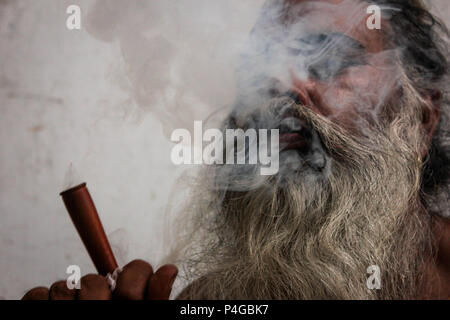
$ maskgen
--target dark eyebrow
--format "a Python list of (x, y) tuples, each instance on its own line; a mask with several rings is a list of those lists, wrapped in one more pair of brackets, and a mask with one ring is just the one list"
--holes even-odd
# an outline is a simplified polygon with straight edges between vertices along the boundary
[(362, 43), (355, 39), (342, 33), (341, 33), (333, 32), (335, 33), (330, 33), (327, 35), (332, 41), (335, 40), (336, 42), (340, 42), (340, 41), (344, 42), (351, 47), (357, 49), (364, 50), (366, 49), (364, 45)]
[(309, 74), (315, 78), (321, 80), (330, 80), (343, 73), (347, 68), (360, 65), (367, 64), (367, 56), (365, 47), (358, 41), (341, 33), (332, 32), (334, 33), (327, 33), (311, 34), (301, 38), (295, 39), (294, 44), (297, 48), (288, 48), (289, 52), (296, 56), (302, 57), (304, 65), (306, 66)]
[(296, 47), (288, 47), (289, 51), (294, 54), (314, 55), (320, 52), (331, 50), (342, 53), (346, 52), (348, 54), (362, 54), (366, 52), (366, 48), (357, 40), (342, 33), (334, 32), (329, 33), (325, 33), (309, 34), (303, 37), (295, 39)]

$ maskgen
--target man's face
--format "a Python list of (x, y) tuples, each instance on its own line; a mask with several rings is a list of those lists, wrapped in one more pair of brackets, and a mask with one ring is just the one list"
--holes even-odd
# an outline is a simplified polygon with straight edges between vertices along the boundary
[(365, 1), (351, 0), (294, 1), (268, 1), (250, 37), (248, 46), (238, 70), (239, 92), (236, 106), (231, 118), (237, 127), (249, 127), (280, 130), (280, 177), (301, 171), (315, 181), (330, 173), (332, 157), (330, 153), (338, 151), (327, 148), (308, 116), (300, 116), (289, 103), (268, 107), (267, 103), (276, 98), (288, 96), (299, 105), (310, 110), (316, 115), (333, 123), (350, 135), (361, 139), (369, 137), (371, 127), (387, 127), (386, 120), (399, 111), (400, 95), (404, 78), (398, 59), (398, 51), (388, 47), (389, 24), (381, 19), (381, 29), (368, 29), (367, 24), (369, 3)]
[(367, 28), (367, 20), (369, 16), (366, 11), (370, 3), (357, 0), (322, 0), (318, 1), (290, 0), (285, 2), (284, 9), (268, 7), (269, 15), (276, 17), (268, 22), (264, 21), (255, 27), (252, 44), (256, 49), (247, 55), (251, 63), (244, 63), (242, 70), (242, 94), (254, 104), (251, 91), (260, 96), (273, 96), (288, 92), (302, 104), (346, 129), (357, 133), (363, 130), (361, 121), (373, 123), (382, 114), (387, 103), (398, 89), (401, 73), (395, 59), (396, 50), (387, 48), (387, 41), (383, 35), (390, 26), (382, 19), (381, 30)]
[[(359, 1), (345, 1), (327, 0), (310, 2), (304, 1), (293, 1), (293, 16), (288, 18), (288, 23), (292, 28), (292, 33), (296, 32), (295, 26), (308, 25), (308, 29), (303, 35), (300, 31), (299, 40), (299, 55), (305, 59), (306, 72), (296, 70), (296, 66), (289, 67), (292, 71), (292, 80), (290, 87), (304, 104), (311, 107), (314, 111), (349, 129), (357, 129), (358, 124), (354, 122), (361, 116), (375, 116), (379, 114), (379, 109), (390, 96), (395, 87), (396, 67), (393, 61), (392, 52), (387, 51), (385, 42), (381, 31), (388, 26), (383, 22), (381, 30), (369, 30), (366, 24), (368, 16), (366, 12), (367, 3)], [(304, 52), (302, 47), (311, 43), (312, 50)]]

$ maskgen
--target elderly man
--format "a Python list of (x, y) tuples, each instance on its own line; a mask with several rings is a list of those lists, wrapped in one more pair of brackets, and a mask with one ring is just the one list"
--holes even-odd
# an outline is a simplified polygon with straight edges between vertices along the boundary
[[(249, 40), (238, 70), (238, 93), (233, 110), (224, 123), (223, 129), (234, 128), (280, 129), (280, 170), (275, 176), (261, 177), (253, 166), (218, 165), (205, 167), (193, 189), (195, 194), (186, 209), (189, 219), (183, 222), (183, 241), (190, 244), (176, 250), (185, 254), (186, 276), (190, 283), (179, 295), (181, 299), (448, 299), (450, 295), (450, 218), (449, 189), (450, 181), (449, 108), (446, 99), (448, 69), (446, 28), (431, 15), (420, 1), (380, 0), (373, 1), (353, 0), (273, 0), (267, 2)], [(83, 278), (81, 290), (69, 290), (60, 281), (48, 288), (36, 288), (26, 294), (24, 299), (95, 299), (116, 297), (126, 299), (168, 299), (178, 269), (172, 265), (164, 266), (154, 273), (151, 266), (142, 261), (132, 261), (120, 274), (116, 290), (112, 294), (102, 276), (89, 275)], [(381, 28), (374, 28), (368, 21), (367, 7), (381, 8)], [(375, 278), (369, 278), (368, 270), (375, 273)]]

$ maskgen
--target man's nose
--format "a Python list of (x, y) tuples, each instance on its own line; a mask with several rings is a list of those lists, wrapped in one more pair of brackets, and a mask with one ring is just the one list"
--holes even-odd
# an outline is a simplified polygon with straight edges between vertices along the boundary
[(319, 83), (315, 80), (311, 78), (301, 79), (293, 74), (291, 74), (291, 83), (289, 91), (289, 95), (299, 104), (301, 104), (315, 112), (321, 115), (326, 117), (330, 115), (330, 111), (324, 102), (322, 96), (323, 93), (321, 92)]

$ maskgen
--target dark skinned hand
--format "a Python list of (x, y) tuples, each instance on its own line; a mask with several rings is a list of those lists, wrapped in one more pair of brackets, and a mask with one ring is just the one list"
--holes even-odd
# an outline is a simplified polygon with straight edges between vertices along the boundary
[(154, 272), (152, 266), (143, 260), (134, 260), (126, 265), (118, 277), (115, 290), (112, 293), (104, 276), (93, 274), (89, 274), (81, 278), (81, 289), (68, 289), (65, 281), (58, 281), (52, 284), (50, 288), (42, 287), (38, 287), (30, 290), (23, 296), (22, 300), (128, 300), (168, 300), (171, 292), (173, 283), (179, 271), (175, 265), (164, 265)]

